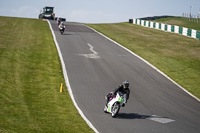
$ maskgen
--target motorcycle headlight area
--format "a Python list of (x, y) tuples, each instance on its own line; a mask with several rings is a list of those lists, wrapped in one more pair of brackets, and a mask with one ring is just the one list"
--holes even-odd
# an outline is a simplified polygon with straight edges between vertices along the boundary
[(120, 103), (123, 103), (124, 99), (121, 97), (119, 97), (118, 100)]

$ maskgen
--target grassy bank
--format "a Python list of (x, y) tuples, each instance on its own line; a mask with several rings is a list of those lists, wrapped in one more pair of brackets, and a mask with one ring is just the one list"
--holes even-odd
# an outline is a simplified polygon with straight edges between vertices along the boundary
[(183, 27), (186, 27), (192, 29), (199, 30), (200, 32), (200, 23), (195, 22), (187, 20), (188, 19), (183, 19), (180, 17), (171, 17), (167, 18), (163, 18), (155, 20), (157, 22), (163, 23), (171, 25), (175, 25)]
[(200, 41), (195, 39), (190, 38), (175, 34), (165, 32), (153, 29), (147, 28), (137, 25), (126, 23), (117, 23), (115, 24), (86, 24), (89, 26), (97, 30), (126, 47), (142, 57), (155, 66), (170, 77), (175, 81), (199, 98), (200, 98), (200, 45)]
[(58, 55), (48, 24), (41, 20), (16, 18), (0, 17), (0, 132), (41, 132), (41, 133), (46, 132), (93, 132), (79, 114), (73, 104), (65, 86), (64, 87), (64, 93), (59, 93), (60, 83), (65, 83), (62, 73)]

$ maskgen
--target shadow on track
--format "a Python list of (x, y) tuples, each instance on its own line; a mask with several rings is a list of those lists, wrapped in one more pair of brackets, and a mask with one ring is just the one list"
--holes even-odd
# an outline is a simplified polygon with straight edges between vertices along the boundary
[(142, 115), (134, 113), (119, 113), (117, 117), (119, 119), (146, 119), (151, 117), (152, 116), (146, 115)]
[(64, 35), (73, 35), (75, 34), (66, 33), (61, 34)]

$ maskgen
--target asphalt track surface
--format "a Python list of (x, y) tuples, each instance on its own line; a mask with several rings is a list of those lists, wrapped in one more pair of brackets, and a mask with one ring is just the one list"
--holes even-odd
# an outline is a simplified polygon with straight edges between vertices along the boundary
[[(154, 69), (138, 58), (116, 44), (83, 25), (74, 23), (66, 23), (66, 30), (63, 36), (61, 35), (55, 21), (50, 21), (53, 29), (63, 57), (67, 71), (70, 84), (77, 104), (87, 118), (99, 132), (106, 133), (183, 133), (200, 133), (200, 104), (197, 100), (190, 96), (169, 80)], [(105, 102), (104, 98), (107, 93), (113, 90), (126, 79), (129, 80), (131, 92), (129, 101), (124, 108), (121, 108), (117, 118), (112, 118), (111, 114), (107, 114), (103, 112)]]

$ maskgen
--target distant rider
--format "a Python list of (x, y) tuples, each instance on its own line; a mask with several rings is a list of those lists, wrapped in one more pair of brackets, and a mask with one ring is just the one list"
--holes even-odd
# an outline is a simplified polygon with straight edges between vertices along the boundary
[[(127, 101), (129, 98), (130, 91), (129, 86), (129, 82), (130, 81), (127, 80), (123, 81), (123, 84), (119, 86), (117, 87), (119, 88), (117, 88), (112, 92), (109, 93), (106, 98), (106, 106), (110, 100), (114, 97), (116, 97), (117, 92), (121, 92), (125, 94), (126, 102), (127, 104)], [(121, 105), (124, 107), (125, 105), (126, 104)]]
[(65, 30), (65, 26), (63, 22), (61, 22), (59, 26), (59, 30), (60, 29), (64, 28)]
[(60, 25), (61, 20), (60, 15), (57, 19), (57, 24)]

